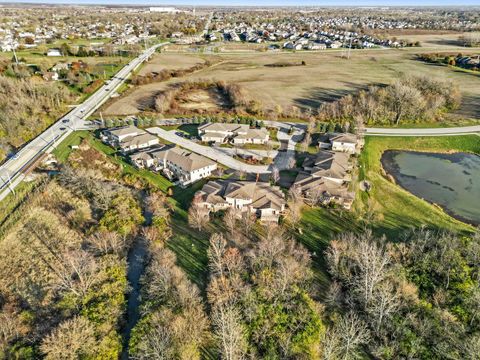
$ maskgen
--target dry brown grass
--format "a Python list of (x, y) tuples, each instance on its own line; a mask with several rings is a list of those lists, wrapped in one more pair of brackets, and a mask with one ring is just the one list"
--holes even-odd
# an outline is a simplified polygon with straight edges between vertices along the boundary
[[(341, 51), (283, 53), (258, 53), (214, 54), (223, 61), (215, 67), (208, 68), (183, 78), (141, 86), (108, 106), (103, 113), (110, 115), (125, 115), (139, 113), (158, 92), (165, 90), (168, 85), (181, 81), (197, 81), (201, 79), (222, 80), (227, 82), (240, 84), (247, 92), (249, 96), (262, 102), (264, 108), (271, 109), (280, 107), (284, 110), (292, 107), (317, 109), (324, 101), (331, 101), (373, 84), (381, 85), (388, 84), (403, 74), (422, 75), (451, 80), (460, 86), (464, 100), (458, 114), (471, 118), (480, 118), (480, 110), (477, 105), (480, 100), (480, 77), (456, 71), (448, 67), (429, 65), (416, 60), (414, 54), (425, 51), (424, 47), (416, 49), (388, 50), (369, 50), (353, 51), (350, 60), (341, 58)], [(156, 57), (163, 57), (162, 66), (172, 66), (199, 61), (209, 55), (185, 54), (161, 54)], [(275, 68), (264, 66), (273, 62), (301, 62), (306, 61), (306, 66)]]

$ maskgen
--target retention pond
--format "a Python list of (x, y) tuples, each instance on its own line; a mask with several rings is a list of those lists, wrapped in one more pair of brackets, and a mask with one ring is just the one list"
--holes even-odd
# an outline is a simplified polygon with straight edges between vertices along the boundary
[(480, 225), (480, 156), (474, 154), (464, 153), (443, 154), (439, 153), (428, 153), (408, 151), (398, 151), (391, 150), (384, 152), (381, 159), (382, 165), (386, 172), (392, 176), (398, 184), (416, 196), (441, 206), (450, 215), (465, 222), (476, 225)]

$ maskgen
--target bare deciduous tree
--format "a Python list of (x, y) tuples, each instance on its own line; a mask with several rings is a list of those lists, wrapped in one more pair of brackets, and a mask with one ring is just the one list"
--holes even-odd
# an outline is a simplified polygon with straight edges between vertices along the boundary
[(227, 247), (226, 249), (227, 242), (221, 234), (213, 234), (210, 239), (210, 246), (208, 250), (209, 264), (210, 270), (212, 274), (216, 276), (221, 276), (220, 277), (224, 275), (224, 257)]
[(89, 243), (92, 248), (100, 255), (104, 255), (110, 253), (120, 254), (124, 254), (126, 249), (127, 244), (126, 237), (121, 235), (116, 232), (104, 231), (99, 231), (92, 235), (89, 239)]
[(244, 358), (246, 344), (245, 331), (241, 323), (241, 317), (239, 312), (235, 307), (227, 305), (223, 306), (215, 306), (212, 312), (212, 317), (215, 335), (217, 339), (220, 352), (221, 358), (227, 360), (238, 360)]
[(323, 193), (321, 189), (317, 187), (310, 189), (306, 194), (306, 200), (311, 207), (318, 205), (321, 199), (322, 199)]
[(96, 347), (95, 330), (94, 326), (89, 321), (82, 317), (76, 317), (62, 323), (49, 335), (44, 339), (41, 346), (41, 351), (46, 355), (45, 359), (58, 359), (75, 360), (81, 358), (89, 358), (93, 356)]
[(73, 250), (64, 254), (61, 265), (54, 270), (58, 280), (57, 286), (62, 291), (71, 292), (81, 297), (85, 296), (100, 275), (97, 273), (98, 265), (92, 255), (86, 251), (82, 250)]
[(367, 310), (374, 321), (371, 321), (374, 323), (376, 333), (378, 334), (386, 319), (391, 317), (395, 313), (397, 312), (401, 304), (401, 299), (399, 293), (394, 288), (392, 283), (387, 280), (378, 285), (374, 290), (372, 299), (368, 305)]
[(350, 312), (346, 315), (342, 316), (334, 331), (335, 335), (339, 337), (338, 346), (339, 358), (346, 360), (358, 358), (360, 347), (370, 341), (370, 333), (365, 323), (353, 312)]
[(207, 209), (203, 208), (197, 204), (192, 204), (189, 210), (188, 215), (188, 219), (189, 225), (196, 229), (200, 231), (204, 230), (209, 220), (209, 213)]
[(150, 359), (163, 360), (168, 360), (174, 358), (175, 356), (171, 331), (165, 327), (156, 325), (152, 327), (148, 333), (143, 336), (136, 349), (137, 353), (131, 358), (138, 360), (146, 360)]
[(289, 189), (288, 195), (288, 203), (287, 201), (288, 208), (288, 217), (294, 227), (300, 221), (301, 217), (301, 209), (303, 204), (303, 200), (301, 190), (298, 186), (294, 186)]
[(237, 219), (239, 215), (237, 210), (233, 208), (229, 208), (225, 213), (223, 220), (228, 230), (231, 235), (236, 231), (236, 227)]
[(250, 236), (251, 234), (251, 230), (254, 224), (255, 224), (256, 216), (249, 208), (247, 210), (242, 212), (241, 222), (246, 236)]

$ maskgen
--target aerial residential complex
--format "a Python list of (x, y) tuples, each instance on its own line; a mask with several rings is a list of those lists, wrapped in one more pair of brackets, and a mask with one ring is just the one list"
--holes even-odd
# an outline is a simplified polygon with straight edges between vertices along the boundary
[(138, 5), (138, 0), (74, 0), (69, 6), (56, 0), (23, 0), (19, 4), (0, 0), (0, 359), (51, 360), (71, 359), (306, 360), (480, 359), (480, 7), (468, 0), (451, 7), (420, 0), (417, 6), (398, 0), (365, 7), (352, 0), (341, 6), (304, 6), (293, 0), (282, 1), (283, 6), (266, 6), (267, 0), (252, 4), (201, 6), (197, 0), (185, 5)]

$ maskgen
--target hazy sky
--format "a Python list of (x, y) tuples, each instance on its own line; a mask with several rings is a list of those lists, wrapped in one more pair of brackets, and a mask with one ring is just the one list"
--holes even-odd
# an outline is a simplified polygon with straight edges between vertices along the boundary
[(120, 4), (143, 5), (204, 5), (223, 5), (238, 6), (242, 5), (249, 6), (333, 6), (350, 6), (354, 5), (361, 6), (448, 6), (457, 6), (476, 5), (480, 6), (480, 0), (386, 0), (322, 0), (318, 1), (306, 0), (215, 0), (167, 0), (163, 1), (153, 0), (22, 0), (18, 1), (12, 0), (0, 0), (0, 3), (10, 2), (45, 3), (78, 4)]

